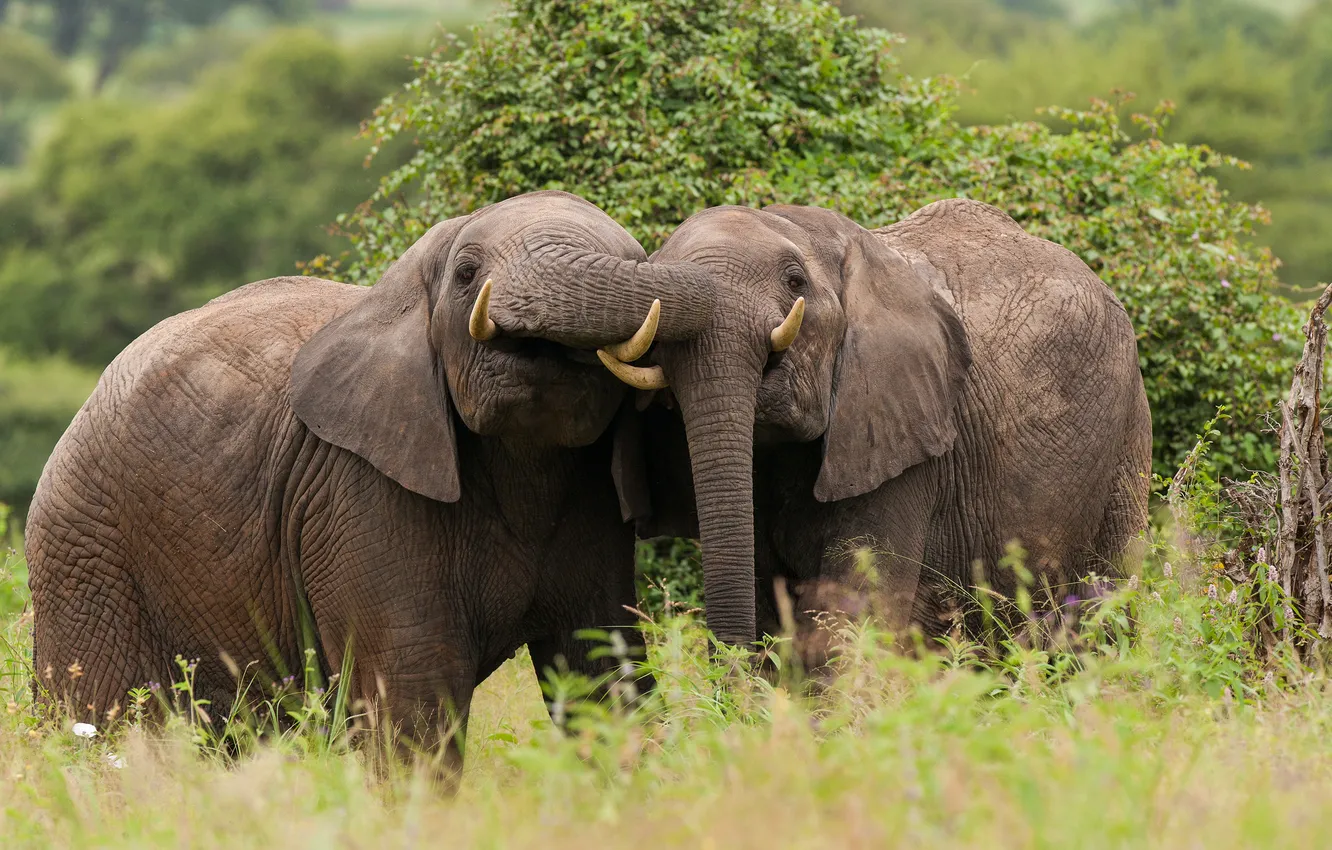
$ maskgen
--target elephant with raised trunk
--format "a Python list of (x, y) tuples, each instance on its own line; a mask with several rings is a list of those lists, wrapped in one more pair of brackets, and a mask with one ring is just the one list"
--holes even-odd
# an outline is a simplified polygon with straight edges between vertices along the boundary
[[(602, 360), (628, 383), (647, 391), (668, 389), (678, 403), (684, 433), (656, 412), (648, 492), (659, 508), (645, 533), (700, 533), (709, 627), (723, 641), (745, 643), (778, 630), (773, 578), (783, 577), (797, 612), (863, 612), (872, 604), (898, 633), (913, 622), (929, 633), (944, 631), (951, 619), (949, 587), (969, 587), (978, 561), (992, 587), (1013, 593), (1015, 576), (997, 568), (1009, 540), (1025, 546), (1032, 571), (1058, 595), (1092, 572), (1114, 575), (1123, 551), (1145, 525), (1152, 429), (1131, 324), (1115, 296), (1078, 257), (1058, 245), (1030, 236), (1002, 211), (973, 201), (951, 200), (931, 204), (898, 224), (870, 232), (834, 211), (806, 207), (714, 208), (682, 223), (650, 262), (664, 268), (704, 268), (715, 285), (717, 304), (711, 324), (695, 338), (662, 342), (638, 365), (603, 351)], [(808, 663), (819, 664), (825, 648), (807, 616), (796, 620)], [(872, 575), (856, 569), (855, 549), (868, 546), (879, 556)], [(691, 462), (694, 502), (678, 471)]]
[(349, 647), (355, 663), (350, 695), (401, 723), (414, 740), (430, 744), (445, 723), (442, 705), (464, 720), (473, 688), (525, 643), (539, 672), (563, 656), (574, 671), (604, 672), (573, 633), (580, 628), (632, 626), (634, 541), (612, 471), (638, 450), (624, 386), (596, 362), (596, 347), (634, 358), (654, 340), (691, 337), (711, 320), (711, 291), (697, 269), (648, 265), (639, 244), (595, 206), (569, 194), (546, 192), (520, 196), (434, 226), (370, 288), (305, 278), (281, 278), (250, 284), (150, 329), (115, 359), (53, 453), (41, 478), (26, 531), (35, 618), (34, 658), (39, 688), (92, 721), (126, 700), (127, 689), (173, 677), (175, 655), (198, 659), (194, 691), (220, 710), (234, 699), (236, 666), (266, 677), (302, 669), (302, 624), (308, 622), (324, 676), (337, 672)]

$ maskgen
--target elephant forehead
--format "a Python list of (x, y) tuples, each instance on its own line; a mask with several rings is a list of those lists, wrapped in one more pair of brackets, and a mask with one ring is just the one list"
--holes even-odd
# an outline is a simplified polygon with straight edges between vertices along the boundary
[(480, 210), (474, 217), (475, 233), (502, 234), (506, 237), (513, 234), (530, 233), (581, 240), (587, 247), (602, 250), (617, 250), (626, 246), (641, 251), (636, 241), (616, 221), (595, 205), (581, 198), (562, 192), (540, 192), (510, 198)]
[(718, 262), (739, 262), (749, 267), (763, 267), (790, 257), (798, 258), (806, 262), (810, 260), (808, 251), (791, 239), (789, 235), (777, 231), (753, 211), (728, 211), (681, 226), (662, 249), (661, 258), (671, 260), (685, 260), (714, 265)]
[(550, 258), (552, 252), (575, 250), (609, 254), (629, 259), (643, 260), (646, 256), (641, 247), (629, 234), (594, 208), (574, 208), (577, 215), (544, 213), (527, 216), (490, 216), (468, 224), (459, 235), (450, 259), (456, 258), (460, 251), (478, 249), (512, 259), (535, 258)]

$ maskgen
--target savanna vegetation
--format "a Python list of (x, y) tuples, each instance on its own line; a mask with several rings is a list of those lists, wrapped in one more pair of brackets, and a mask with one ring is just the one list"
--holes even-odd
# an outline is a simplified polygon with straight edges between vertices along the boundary
[[(31, 708), (25, 570), (19, 553), (9, 555), (0, 587), (0, 797), (0, 831), (12, 846), (258, 846), (311, 841), (407, 846), (440, 838), (483, 846), (603, 844), (948, 846), (1305, 845), (1323, 833), (1332, 757), (1323, 743), (1331, 719), (1319, 655), (1271, 569), (1275, 527), (1269, 476), (1253, 477), (1241, 506), (1226, 482), (1275, 469), (1278, 445), (1267, 427), (1302, 347), (1300, 293), (1325, 274), (1323, 171), (1332, 129), (1332, 80), (1322, 71), (1332, 4), (1169, 0), (848, 0), (842, 10), (818, 1), (516, 0), (479, 28), (444, 35), (425, 53), (430, 16), (378, 5), (223, 4), (197, 16), (174, 3), (141, 5), (151, 22), (128, 41), (114, 35), (115, 4), (88, 3), (80, 37), (65, 36), (64, 4), (0, 2), (0, 502), (25, 505), (47, 452), (109, 358), (155, 321), (249, 280), (298, 270), (367, 283), (434, 221), (525, 190), (563, 188), (597, 202), (652, 250), (677, 222), (705, 205), (780, 201), (835, 206), (868, 226), (889, 222), (936, 198), (964, 195), (1001, 206), (1032, 232), (1071, 247), (1116, 291), (1134, 320), (1154, 420), (1156, 469), (1163, 483), (1184, 466), (1136, 576), (1115, 591), (1035, 617), (1028, 595), (1007, 603), (974, 589), (990, 628), (903, 656), (870, 625), (847, 630), (835, 682), (812, 697), (789, 662), (775, 684), (727, 663), (711, 664), (693, 609), (702, 603), (689, 542), (641, 544), (642, 593), (660, 694), (641, 709), (583, 703), (586, 683), (557, 675), (542, 686), (575, 720), (572, 738), (554, 732), (521, 657), (489, 680), (467, 736), (468, 773), (458, 798), (440, 798), (420, 773), (381, 759), (378, 740), (350, 747), (350, 707), (329, 693), (283, 698), (292, 727), (262, 731), (243, 718), (209, 731), (190, 695), (188, 673), (137, 699), (178, 706), (165, 731), (131, 721), (118, 735), (85, 738)], [(454, 21), (481, 17), (484, 6), (458, 6)]]

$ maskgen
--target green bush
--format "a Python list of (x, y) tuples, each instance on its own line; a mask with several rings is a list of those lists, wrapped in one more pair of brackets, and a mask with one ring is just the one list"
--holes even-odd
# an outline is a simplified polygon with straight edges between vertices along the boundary
[(929, 201), (965, 195), (999, 205), (1034, 233), (1064, 243), (1091, 264), (1124, 301), (1139, 333), (1141, 361), (1155, 418), (1157, 471), (1170, 474), (1221, 403), (1233, 412), (1212, 454), (1224, 472), (1272, 465), (1272, 450), (1257, 428), (1279, 391), (1299, 320), (1274, 293), (1276, 262), (1250, 241), (1263, 210), (1230, 201), (1206, 172), (1233, 162), (1205, 148), (1163, 143), (1156, 136), (1164, 116), (1147, 120), (1142, 141), (1132, 142), (1119, 126), (1116, 104), (1101, 103), (1085, 114), (1058, 113), (1074, 129), (1063, 135), (1037, 123), (967, 128), (954, 119), (957, 90), (948, 80), (911, 78), (897, 70), (894, 35), (860, 27), (829, 4), (804, 0), (782, 2), (658, 0), (560, 2), (519, 0), (452, 59), (437, 54), (420, 60), (418, 79), (379, 110), (371, 126), (378, 145), (412, 135), (420, 147), (411, 162), (388, 175), (369, 203), (339, 219), (354, 241), (347, 273), (369, 281), (432, 223), (519, 192), (555, 188), (582, 194), (620, 221), (651, 250), (685, 217), (716, 204), (808, 203), (838, 208), (870, 227), (896, 220)]

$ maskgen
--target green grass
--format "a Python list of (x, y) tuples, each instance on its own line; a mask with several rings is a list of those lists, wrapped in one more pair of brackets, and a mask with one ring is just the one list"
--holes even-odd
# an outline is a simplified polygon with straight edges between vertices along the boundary
[(133, 724), (110, 740), (75, 738), (66, 723), (37, 720), (29, 704), (26, 662), (30, 623), (17, 556), (7, 564), (10, 589), (0, 660), (0, 831), (6, 847), (668, 847), (1323, 847), (1332, 825), (1332, 710), (1323, 676), (1280, 655), (1259, 661), (1242, 637), (1269, 588), (1261, 580), (1238, 586), (1232, 602), (1223, 579), (1197, 566), (1162, 575), (1159, 557), (1148, 562), (1143, 579), (1106, 600), (1081, 629), (1048, 631), (1041, 649), (1002, 632), (987, 645), (955, 642), (943, 650), (906, 658), (870, 627), (846, 627), (839, 676), (819, 698), (799, 698), (792, 679), (779, 686), (707, 665), (697, 625), (678, 617), (653, 626), (650, 664), (661, 682), (658, 704), (648, 713), (585, 712), (578, 734), (567, 738), (552, 731), (525, 655), (502, 667), (479, 691), (467, 744), (468, 768), (456, 797), (438, 793), (418, 770), (374, 768), (373, 746), (350, 750), (309, 723), (253, 749), (231, 763), (193, 740), (187, 720), (175, 717), (165, 729)]

